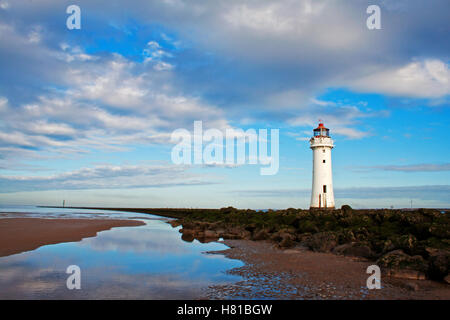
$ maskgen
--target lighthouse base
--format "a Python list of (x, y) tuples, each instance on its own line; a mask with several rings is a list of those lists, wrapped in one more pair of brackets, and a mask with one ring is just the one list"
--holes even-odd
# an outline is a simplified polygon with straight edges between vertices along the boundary
[(311, 207), (308, 209), (313, 210), (335, 210), (335, 207)]

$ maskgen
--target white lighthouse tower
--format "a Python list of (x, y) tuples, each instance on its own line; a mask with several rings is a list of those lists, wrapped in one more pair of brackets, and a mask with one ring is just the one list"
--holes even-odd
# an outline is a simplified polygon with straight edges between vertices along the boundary
[(332, 178), (332, 174), (331, 151), (334, 146), (332, 140), (329, 135), (329, 129), (324, 127), (323, 122), (320, 122), (318, 127), (313, 130), (314, 135), (310, 140), (310, 147), (313, 151), (313, 175), (312, 190), (310, 208), (323, 208), (332, 209), (335, 207), (334, 198)]

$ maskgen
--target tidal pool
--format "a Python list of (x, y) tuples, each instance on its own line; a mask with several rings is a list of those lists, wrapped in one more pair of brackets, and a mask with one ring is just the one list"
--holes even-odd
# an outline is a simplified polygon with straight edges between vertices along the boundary
[[(207, 251), (225, 250), (226, 246), (218, 242), (201, 243), (196, 240), (189, 242), (182, 241), (178, 228), (173, 228), (167, 223), (168, 219), (146, 214), (95, 210), (64, 209), (21, 207), (0, 207), (0, 218), (9, 217), (57, 218), (112, 218), (133, 219), (143, 221), (146, 225), (135, 227), (122, 227), (100, 232), (94, 238), (86, 238), (79, 242), (74, 242), (46, 245), (35, 250), (0, 258), (0, 299), (190, 299), (203, 298), (210, 285), (233, 283), (243, 278), (227, 274), (226, 271), (243, 265), (242, 261), (229, 259), (221, 255), (203, 253)], [(66, 282), (69, 276), (65, 271), (69, 265), (78, 265), (81, 271), (81, 289), (67, 289)]]

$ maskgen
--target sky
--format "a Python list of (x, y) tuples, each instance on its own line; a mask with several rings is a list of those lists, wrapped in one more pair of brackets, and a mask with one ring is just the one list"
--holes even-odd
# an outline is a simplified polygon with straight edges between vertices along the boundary
[[(243, 208), (309, 208), (312, 179), (312, 154), (308, 141), (320, 118), (330, 130), (335, 146), (332, 152), (334, 190), (336, 206), (348, 204), (356, 208), (450, 207), (449, 121), (450, 91), (450, 3), (446, 0), (369, 0), (225, 0), (31, 1), (0, 0), (0, 205), (55, 205), (92, 206), (217, 208), (228, 206)], [(279, 129), (279, 169), (276, 175), (260, 175), (261, 165), (176, 165), (171, 161), (173, 131), (180, 128), (193, 132), (194, 121), (202, 121), (204, 129)], [(379, 5), (381, 12), (381, 29), (369, 30), (366, 25), (368, 5)], [(81, 8), (81, 29), (68, 29), (66, 8), (74, 4)]]

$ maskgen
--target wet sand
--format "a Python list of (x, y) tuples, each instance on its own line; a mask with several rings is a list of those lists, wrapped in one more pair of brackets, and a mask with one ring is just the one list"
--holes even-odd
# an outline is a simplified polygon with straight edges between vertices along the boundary
[(229, 285), (211, 287), (204, 298), (211, 299), (335, 299), (422, 299), (428, 300), (443, 299), (450, 300), (450, 285), (428, 280), (410, 280), (396, 279), (382, 276), (381, 281), (382, 288), (378, 290), (368, 290), (366, 284), (367, 279), (370, 275), (366, 273), (367, 267), (375, 263), (363, 259), (340, 256), (329, 253), (321, 253), (313, 252), (301, 247), (293, 249), (282, 250), (274, 247), (272, 243), (264, 241), (236, 240), (227, 240), (223, 242), (231, 248), (229, 249), (212, 253), (224, 254), (226, 257), (243, 261), (245, 266), (228, 271), (229, 273), (242, 276), (245, 280)]
[(44, 245), (66, 242), (73, 242), (80, 241), (84, 238), (96, 236), (98, 232), (108, 230), (115, 227), (136, 226), (144, 225), (142, 221), (130, 220), (108, 219), (52, 219), (30, 218), (2, 218), (0, 221), (0, 257), (6, 256), (36, 249)]

